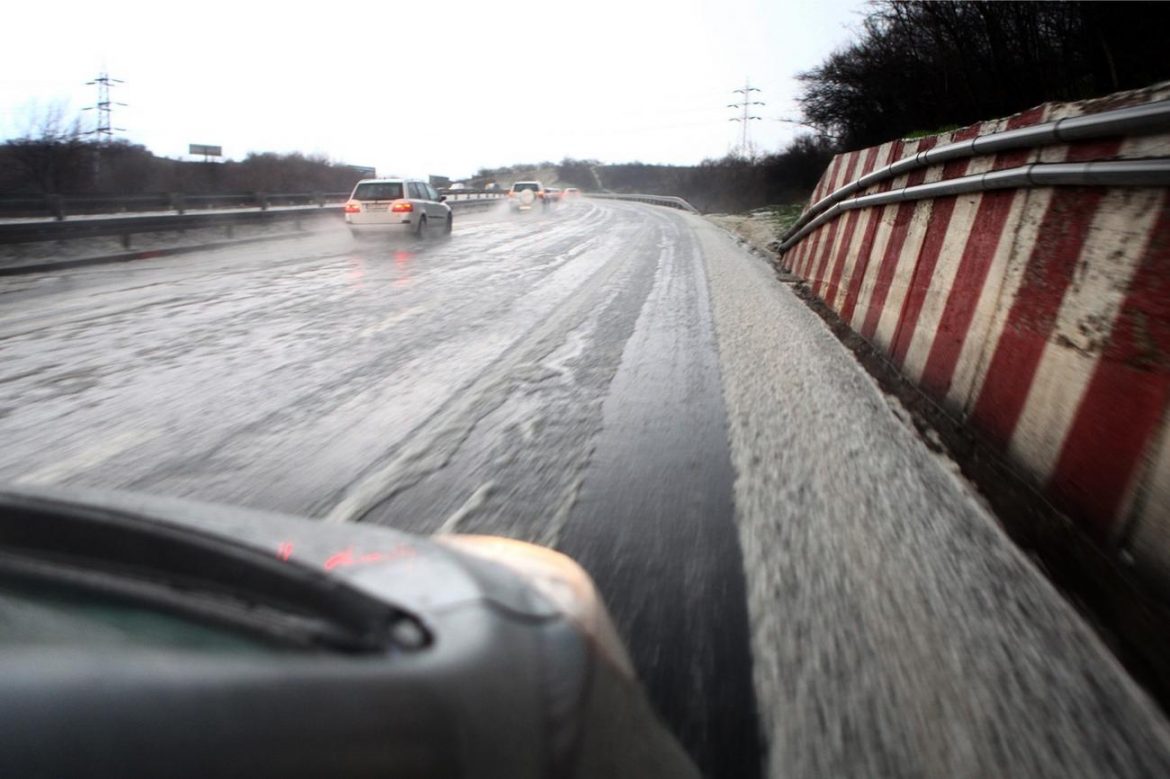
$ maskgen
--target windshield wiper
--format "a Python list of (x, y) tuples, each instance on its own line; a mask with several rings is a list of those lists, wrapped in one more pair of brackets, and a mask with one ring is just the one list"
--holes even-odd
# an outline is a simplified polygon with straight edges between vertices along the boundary
[(406, 620), (425, 635), (416, 617), (316, 568), (285, 560), (219, 535), (115, 509), (0, 491), (0, 578), (107, 596), (260, 634), (281, 644), (356, 653), (382, 653), (395, 647), (394, 633)]

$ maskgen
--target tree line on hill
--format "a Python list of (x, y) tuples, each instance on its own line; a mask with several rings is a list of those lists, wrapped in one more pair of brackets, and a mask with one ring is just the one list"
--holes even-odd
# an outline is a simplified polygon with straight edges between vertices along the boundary
[(732, 155), (719, 159), (708, 159), (695, 166), (659, 165), (640, 163), (605, 164), (595, 160), (579, 160), (568, 158), (557, 163), (480, 170), (471, 182), (479, 186), (495, 181), (506, 186), (510, 181), (528, 177), (533, 170), (555, 170), (556, 185), (577, 187), (582, 190), (665, 195), (682, 197), (703, 212), (738, 212), (770, 204), (789, 203), (804, 199), (817, 181), (834, 152), (834, 145), (825, 138), (806, 135), (797, 139), (785, 151), (749, 159)]
[(51, 110), (29, 119), (32, 125), (23, 136), (0, 144), (0, 195), (37, 195), (44, 194), (128, 196), (172, 192), (191, 194), (217, 194), (237, 192), (295, 193), (349, 191), (362, 176), (359, 170), (318, 156), (301, 154), (251, 153), (241, 161), (207, 162), (184, 161), (155, 156), (146, 147), (120, 140), (101, 143), (85, 136), (77, 121), (65, 124), (59, 111)]
[(1019, 112), (1046, 102), (1081, 100), (1170, 80), (1170, 56), (1165, 45), (1170, 24), (1170, 4), (1157, 2), (1034, 2), (998, 1), (912, 2), (882, 0), (871, 5), (857, 40), (832, 54), (819, 66), (800, 75), (804, 89), (800, 102), (805, 120), (848, 150), (872, 146), (907, 135), (963, 126)]

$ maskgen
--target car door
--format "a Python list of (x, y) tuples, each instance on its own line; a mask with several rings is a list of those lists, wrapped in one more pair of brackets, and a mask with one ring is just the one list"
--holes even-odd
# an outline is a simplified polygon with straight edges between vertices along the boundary
[(411, 203), (414, 207), (414, 213), (421, 214), (425, 214), (428, 221), (432, 221), (431, 211), (429, 211), (427, 201), (427, 194), (420, 181), (408, 181), (406, 185), (408, 194), (411, 199)]
[(427, 193), (428, 201), (428, 214), (433, 214), (433, 218), (438, 225), (446, 221), (448, 210), (443, 203), (439, 202), (440, 195), (434, 187), (428, 183), (423, 185)]
[(437, 203), (435, 203), (431, 195), (428, 184), (419, 180), (418, 182), (412, 182), (412, 190), (418, 194), (411, 196), (417, 198), (416, 207), (420, 209), (422, 213), (426, 214), (428, 221), (431, 225), (436, 225), (442, 223), (442, 217), (436, 210)]

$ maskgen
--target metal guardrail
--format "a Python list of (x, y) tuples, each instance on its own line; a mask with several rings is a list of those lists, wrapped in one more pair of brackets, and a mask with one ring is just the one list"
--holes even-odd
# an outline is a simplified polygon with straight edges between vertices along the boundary
[(589, 198), (633, 201), (674, 208), (691, 212), (696, 214), (700, 213), (696, 208), (680, 197), (636, 194), (591, 193), (586, 193), (585, 197)]
[(1170, 159), (1151, 159), (1147, 160), (1105, 161), (1078, 163), (1038, 163), (934, 182), (840, 201), (821, 213), (794, 233), (790, 231), (777, 250), (782, 254), (811, 232), (846, 211), (895, 203), (1001, 189), (1067, 186), (1148, 187), (1170, 187)]
[(507, 190), (472, 190), (468, 189), (454, 190), (447, 190), (439, 189), (439, 193), (447, 197), (450, 203), (471, 201), (488, 199), (489, 200), (498, 200), (503, 198), (507, 195)]
[(0, 217), (47, 217), (64, 220), (71, 216), (162, 211), (173, 211), (181, 215), (190, 210), (209, 210), (225, 208), (253, 208), (264, 210), (276, 206), (314, 206), (323, 207), (328, 204), (344, 202), (349, 193), (274, 193), (255, 192), (200, 195), (180, 193), (159, 193), (129, 196), (67, 196), (55, 194), (36, 196), (12, 196), (0, 197)]
[[(894, 162), (844, 185), (811, 206), (783, 236), (780, 248), (781, 253), (810, 231), (824, 222), (828, 212), (851, 196), (881, 182), (902, 176), (914, 170), (954, 160), (1004, 152), (1115, 136), (1152, 134), (1170, 129), (1170, 101), (1157, 101), (1152, 103), (1093, 114), (1082, 115), (987, 135), (932, 148)], [(1052, 186), (1054, 183), (1036, 183), (1029, 179), (1027, 183), (1002, 186)], [(979, 191), (977, 187), (965, 191)]]
[(118, 236), (124, 247), (129, 248), (132, 235), (139, 234), (214, 228), (223, 228), (228, 237), (232, 237), (236, 226), (292, 222), (299, 230), (302, 220), (341, 217), (340, 206), (322, 208), (312, 207), (258, 211), (254, 210), (176, 214), (163, 214), (100, 218), (81, 218), (63, 221), (23, 221), (0, 224), (0, 244), (12, 244), (99, 237)]
[[(299, 230), (305, 220), (341, 219), (343, 215), (341, 204), (256, 208), (241, 210), (207, 210), (190, 213), (174, 213), (139, 215), (130, 214), (101, 217), (80, 217), (61, 220), (49, 219), (0, 222), (0, 244), (13, 244), (85, 238), (118, 236), (126, 249), (130, 247), (132, 235), (139, 234), (214, 228), (223, 228), (228, 238), (233, 237), (234, 229), (238, 226), (290, 222)], [(454, 210), (461, 211), (494, 205), (504, 194), (499, 192), (478, 192), (458, 191), (453, 199), (448, 195), (448, 203)]]
[[(262, 192), (207, 194), (162, 193), (128, 196), (66, 196), (54, 194), (38, 195), (0, 196), (0, 217), (46, 217), (64, 221), (70, 216), (165, 211), (172, 211), (181, 215), (189, 211), (200, 211), (227, 208), (253, 208), (264, 211), (272, 207), (289, 206), (323, 206), (345, 203), (351, 193), (347, 192), (271, 193)], [(467, 200), (502, 197), (504, 193), (498, 190), (438, 190), (453, 202), (463, 202)]]

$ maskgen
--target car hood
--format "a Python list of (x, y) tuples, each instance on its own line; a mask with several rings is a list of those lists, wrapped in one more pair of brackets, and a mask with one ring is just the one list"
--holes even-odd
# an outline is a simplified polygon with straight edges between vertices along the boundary
[(0, 511), (23, 507), (53, 510), (65, 514), (80, 510), (94, 516), (148, 522), (246, 552), (273, 557), (307, 575), (336, 581), (425, 619), (468, 604), (487, 603), (523, 619), (550, 619), (560, 614), (555, 605), (507, 567), (456, 550), (429, 538), (377, 526), (335, 523), (270, 512), (195, 501), (108, 490), (46, 488), (0, 485)]

